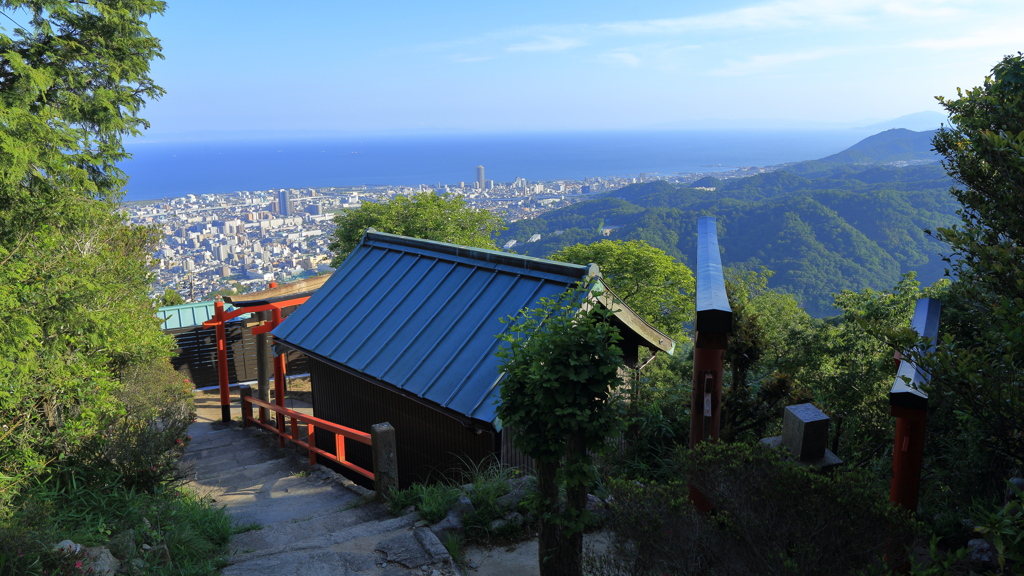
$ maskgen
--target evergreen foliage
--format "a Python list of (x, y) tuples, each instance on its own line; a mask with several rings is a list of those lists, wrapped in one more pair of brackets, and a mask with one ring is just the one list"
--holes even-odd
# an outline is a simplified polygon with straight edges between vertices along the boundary
[[(540, 569), (543, 576), (568, 576), (581, 574), (582, 536), (587, 522), (585, 505), (588, 491), (596, 482), (596, 470), (592, 464), (591, 454), (600, 451), (616, 431), (621, 418), (611, 393), (620, 385), (619, 370), (624, 361), (623, 353), (617, 344), (622, 338), (617, 327), (608, 322), (614, 313), (591, 299), (586, 287), (576, 287), (556, 299), (542, 298), (538, 307), (525, 310), (507, 321), (511, 324), (501, 338), (505, 344), (498, 351), (504, 374), (497, 413), (503, 425), (514, 430), (514, 442), (517, 449), (534, 459), (537, 469), (538, 514), (540, 518), (539, 551)], [(559, 495), (559, 483), (565, 487), (564, 502)]]
[(684, 338), (684, 327), (693, 321), (694, 308), (695, 280), (692, 271), (663, 252), (641, 240), (627, 241), (614, 241), (604, 240), (587, 245), (579, 244), (567, 247), (551, 255), (551, 259), (583, 265), (597, 263), (603, 279), (623, 302), (662, 332), (678, 340)]
[(31, 477), (54, 463), (72, 461), (96, 435), (125, 412), (119, 397), (122, 374), (132, 366), (145, 364), (169, 353), (170, 341), (160, 333), (148, 292), (150, 277), (147, 259), (156, 236), (153, 230), (129, 227), (115, 208), (126, 178), (114, 164), (127, 157), (120, 138), (137, 133), (147, 125), (138, 115), (146, 101), (163, 94), (148, 76), (150, 60), (159, 56), (160, 42), (150, 35), (144, 19), (163, 10), (163, 2), (147, 0), (107, 1), (14, 0), (0, 2), (5, 19), (0, 28), (0, 325), (0, 450), (0, 500), (10, 497)]
[(496, 248), (493, 238), (494, 233), (505, 229), (501, 217), (485, 210), (477, 210), (469, 207), (460, 195), (437, 195), (429, 191), (409, 196), (398, 196), (389, 201), (381, 203), (367, 203), (358, 208), (339, 213), (334, 220), (337, 226), (330, 248), (336, 254), (331, 265), (337, 268), (358, 244), (368, 228), (373, 228), (380, 232), (396, 234), (481, 248)]
[(1024, 463), (1024, 306), (1024, 164), (1024, 54), (1006, 56), (979, 87), (958, 91), (957, 99), (938, 98), (950, 115), (950, 127), (939, 130), (934, 137), (935, 149), (944, 156), (944, 166), (956, 182), (950, 193), (962, 203), (960, 224), (937, 229), (936, 235), (948, 244), (952, 252), (948, 259), (952, 273), (958, 277), (944, 300), (942, 337), (934, 354), (917, 360), (931, 371), (932, 418), (943, 423), (938, 444), (953, 454), (942, 455), (959, 474), (942, 477), (942, 483), (954, 489), (979, 489), (979, 496), (995, 503), (1005, 488), (1003, 481)]

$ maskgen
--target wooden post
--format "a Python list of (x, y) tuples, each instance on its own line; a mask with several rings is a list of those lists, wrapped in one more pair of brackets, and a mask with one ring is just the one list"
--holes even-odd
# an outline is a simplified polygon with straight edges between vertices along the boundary
[(229, 379), (227, 362), (225, 325), (223, 301), (218, 297), (214, 304), (214, 318), (217, 322), (215, 330), (217, 343), (217, 359), (218, 377), (222, 417), (222, 421), (226, 423), (231, 421), (230, 408)]
[[(270, 375), (273, 370), (272, 350), (270, 344), (270, 335), (264, 332), (262, 332), (256, 335), (257, 379), (257, 396), (261, 401), (270, 402)], [(256, 318), (264, 323), (270, 320), (270, 314), (266, 311), (256, 312)], [(260, 421), (266, 424), (267, 418), (267, 411), (264, 407), (259, 407)]]
[[(931, 379), (910, 361), (901, 360), (896, 378), (889, 395), (892, 416), (896, 417), (896, 431), (893, 458), (893, 476), (890, 489), (890, 502), (913, 513), (917, 512), (928, 401), (928, 394), (920, 388)], [(941, 308), (939, 300), (927, 298), (917, 300), (911, 327), (919, 335), (931, 339), (932, 346), (926, 353), (931, 353), (937, 340)]]
[[(280, 353), (274, 359), (275, 395), (275, 404), (281, 407), (285, 407), (285, 389), (286, 367), (286, 361), (284, 353)], [(282, 448), (285, 444), (284, 436), (285, 428), (284, 417), (278, 412), (276, 419), (279, 432), (279, 443)], [(275, 327), (279, 325), (281, 321), (281, 308), (275, 307), (272, 312), (272, 325)]]
[(388, 423), (381, 423), (371, 426), (372, 454), (374, 478), (374, 486), (377, 500), (387, 499), (391, 492), (399, 488), (398, 474), (396, 437), (394, 428)]
[[(716, 220), (712, 217), (703, 217), (698, 220), (697, 269), (697, 302), (695, 328), (694, 369), (692, 382), (691, 411), (691, 422), (689, 444), (691, 449), (705, 441), (717, 442), (719, 436), (725, 349), (728, 335), (732, 328), (732, 311), (726, 292), (717, 236)], [(712, 508), (711, 504), (691, 483), (689, 496), (699, 510), (706, 511)]]

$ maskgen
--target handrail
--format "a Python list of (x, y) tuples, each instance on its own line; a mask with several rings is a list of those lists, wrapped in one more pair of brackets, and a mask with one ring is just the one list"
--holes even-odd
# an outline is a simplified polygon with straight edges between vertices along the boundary
[[(317, 454), (339, 464), (371, 480), (375, 480), (374, 473), (347, 461), (345, 455), (345, 439), (349, 439), (372, 446), (372, 439), (370, 434), (362, 432), (248, 396), (242, 395), (242, 406), (243, 426), (254, 424), (272, 431), (284, 440), (288, 440), (308, 450), (310, 465), (315, 465)], [(261, 418), (257, 419), (252, 417), (253, 405), (273, 411), (279, 414), (278, 418), (290, 418), (290, 433), (283, 427), (279, 429), (266, 423), (266, 412), (261, 410)], [(319, 429), (334, 434), (336, 454), (332, 454), (315, 446), (315, 433)], [(299, 436), (298, 422), (307, 424), (307, 441), (303, 441)]]

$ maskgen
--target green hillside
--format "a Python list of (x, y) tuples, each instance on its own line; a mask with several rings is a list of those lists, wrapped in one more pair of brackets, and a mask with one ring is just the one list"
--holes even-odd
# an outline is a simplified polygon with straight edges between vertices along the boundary
[[(947, 193), (951, 183), (937, 163), (907, 167), (850, 165), (826, 166), (799, 175), (781, 171), (716, 182), (715, 190), (698, 190), (661, 181), (628, 186), (531, 220), (512, 223), (499, 242), (518, 239), (517, 251), (535, 256), (545, 256), (567, 245), (592, 242), (602, 238), (601, 228), (610, 229), (609, 239), (644, 240), (688, 264), (693, 265), (697, 217), (704, 215), (717, 216), (724, 265), (751, 270), (763, 265), (776, 271), (772, 286), (795, 294), (810, 313), (820, 317), (834, 314), (831, 294), (846, 289), (883, 289), (893, 287), (903, 272), (916, 271), (921, 282), (931, 283), (943, 276), (944, 265), (939, 255), (941, 246), (925, 234), (924, 230), (955, 223), (957, 205)], [(532, 234), (542, 234), (539, 242), (524, 244)], [(709, 188), (710, 180), (700, 183)]]
[(901, 128), (887, 130), (864, 139), (846, 150), (820, 159), (788, 165), (785, 169), (790, 173), (803, 174), (843, 165), (872, 165), (898, 163), (906, 163), (939, 162), (939, 157), (932, 148), (931, 140), (936, 130), (917, 132)]

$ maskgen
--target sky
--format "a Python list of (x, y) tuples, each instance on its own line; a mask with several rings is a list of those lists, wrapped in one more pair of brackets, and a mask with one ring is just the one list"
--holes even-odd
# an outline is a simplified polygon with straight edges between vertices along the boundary
[(165, 14), (151, 19), (150, 30), (162, 40), (164, 59), (153, 64), (152, 76), (168, 93), (142, 111), (153, 126), (144, 139), (218, 138), (257, 133), (338, 134), (676, 129), (726, 127), (825, 127), (862, 125), (928, 110), (940, 112), (935, 95), (955, 96), (957, 87), (975, 87), (1003, 56), (1024, 49), (1024, 3), (1020, 0), (786, 0), (744, 1), (466, 0), (400, 1), (304, 0), (297, 2), (250, 0), (168, 0)]

